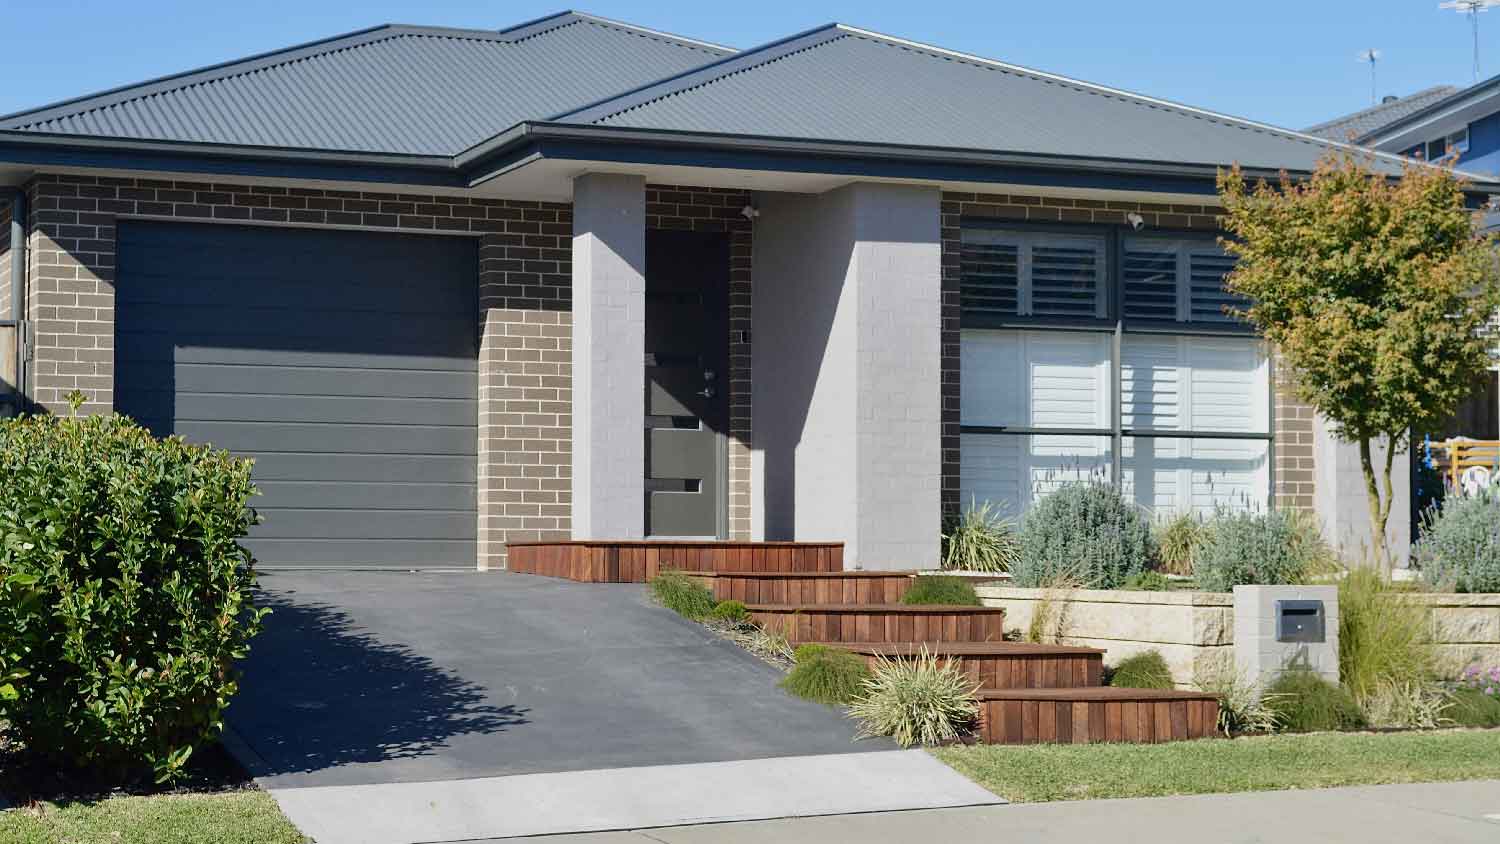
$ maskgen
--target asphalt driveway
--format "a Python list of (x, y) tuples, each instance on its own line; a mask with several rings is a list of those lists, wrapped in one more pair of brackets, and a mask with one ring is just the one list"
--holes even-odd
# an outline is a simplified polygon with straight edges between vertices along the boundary
[(887, 741), (852, 741), (854, 726), (838, 710), (792, 698), (775, 687), (781, 674), (737, 647), (651, 603), (644, 587), (626, 584), (585, 584), (507, 573), (326, 572), (263, 573), (262, 587), (273, 612), (245, 664), (242, 688), (227, 713), (245, 763), (267, 786), (281, 788), (378, 784), (889, 750)]

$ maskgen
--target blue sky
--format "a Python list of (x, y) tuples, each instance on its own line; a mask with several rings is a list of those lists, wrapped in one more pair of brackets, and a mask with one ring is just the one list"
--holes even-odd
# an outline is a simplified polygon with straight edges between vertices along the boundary
[[(1364, 0), (1356, 3), (1322, 0), (1239, 2), (1228, 0), (1112, 0), (948, 2), (822, 2), (774, 0), (734, 3), (710, 0), (581, 0), (580, 10), (732, 46), (749, 47), (833, 20), (933, 44), (1298, 129), (1369, 104), (1369, 75), (1355, 55), (1365, 47), (1379, 48), (1384, 57), (1377, 67), (1380, 93), (1404, 94), (1436, 84), (1470, 84), (1472, 50), (1467, 20), (1429, 0)], [(473, 0), (322, 2), (315, 0), (257, 0), (251, 3), (171, 0), (9, 0), (7, 41), (0, 58), (0, 114), (382, 23), (397, 22), (497, 29), (560, 10), (564, 0), (514, 2)], [(1500, 15), (1499, 9), (1481, 16), (1483, 73), (1500, 75)]]

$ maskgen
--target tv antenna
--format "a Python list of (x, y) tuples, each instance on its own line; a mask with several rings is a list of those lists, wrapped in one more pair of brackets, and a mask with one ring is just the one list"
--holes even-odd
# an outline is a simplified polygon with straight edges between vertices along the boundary
[(1371, 106), (1377, 105), (1376, 64), (1381, 57), (1381, 53), (1378, 49), (1370, 48), (1360, 52), (1357, 56), (1357, 60), (1369, 64), (1370, 74), (1370, 82)]
[(1477, 83), (1480, 77), (1479, 24), (1478, 14), (1500, 4), (1500, 0), (1447, 0), (1439, 4), (1441, 9), (1449, 9), (1468, 14), (1471, 26), (1473, 41), (1473, 80)]

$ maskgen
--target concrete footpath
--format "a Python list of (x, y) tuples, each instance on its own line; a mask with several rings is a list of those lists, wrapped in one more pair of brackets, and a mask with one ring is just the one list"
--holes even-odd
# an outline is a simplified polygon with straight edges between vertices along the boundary
[(773, 841), (783, 844), (856, 841), (862, 844), (1004, 842), (1203, 844), (1346, 842), (1400, 842), (1404, 844), (1493, 844), (1500, 841), (1500, 780), (1158, 798), (1024, 804), (787, 819), (511, 840), (553, 844), (732, 844)]

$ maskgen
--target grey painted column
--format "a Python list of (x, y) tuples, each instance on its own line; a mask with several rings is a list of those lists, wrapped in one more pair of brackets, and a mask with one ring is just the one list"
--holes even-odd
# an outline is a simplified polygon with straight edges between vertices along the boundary
[(644, 291), (645, 249), (644, 177), (590, 173), (574, 180), (572, 388), (572, 536), (576, 539), (632, 539), (644, 536)]
[(846, 543), (846, 565), (867, 569), (904, 569), (937, 565), (940, 527), (940, 394), (941, 316), (940, 193), (934, 188), (856, 183), (820, 196), (763, 195), (754, 246), (752, 399), (756, 418), (752, 465), (753, 535), (767, 539), (840, 540)]
[[(1325, 539), (1351, 563), (1369, 562), (1374, 560), (1367, 493), (1359, 458), (1359, 445), (1340, 441), (1334, 436), (1330, 423), (1320, 417), (1314, 422), (1314, 507), (1322, 524)], [(1411, 547), (1410, 512), (1410, 459), (1404, 452), (1397, 456), (1393, 466), (1392, 479), (1394, 498), (1387, 524), (1387, 543), (1394, 565), (1399, 568), (1407, 566)], [(1386, 447), (1381, 442), (1372, 449), (1378, 479), (1383, 466)]]

